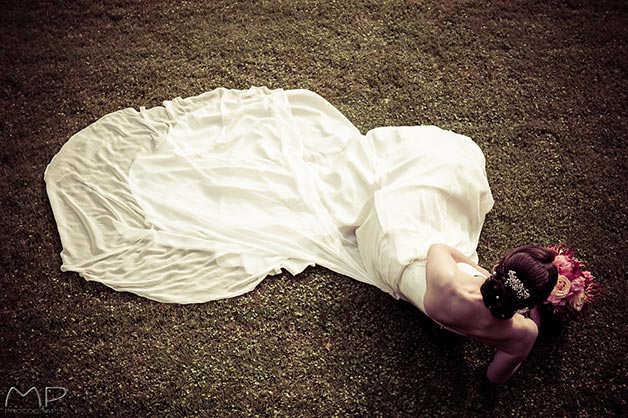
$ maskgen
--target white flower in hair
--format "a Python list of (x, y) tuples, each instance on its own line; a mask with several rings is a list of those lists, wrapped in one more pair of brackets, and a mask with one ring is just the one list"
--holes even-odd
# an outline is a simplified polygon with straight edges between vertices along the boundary
[(527, 300), (530, 296), (530, 292), (529, 291), (517, 276), (515, 270), (508, 270), (508, 277), (505, 282), (505, 285), (511, 288), (515, 293), (519, 299)]

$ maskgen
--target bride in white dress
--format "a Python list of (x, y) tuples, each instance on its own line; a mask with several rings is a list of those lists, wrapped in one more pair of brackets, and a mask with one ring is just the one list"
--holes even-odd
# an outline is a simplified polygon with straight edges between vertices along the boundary
[[(165, 102), (163, 107), (123, 110), (107, 115), (71, 138), (51, 161), (45, 173), (48, 194), (62, 242), (62, 270), (77, 271), (83, 278), (159, 301), (177, 303), (197, 303), (249, 293), (265, 277), (285, 269), (295, 275), (314, 263), (377, 287), (397, 298), (409, 301), (441, 325), (499, 349), (487, 373), (490, 381), (506, 382), (527, 355), (537, 335), (537, 314), (531, 320), (513, 312), (525, 306), (532, 307), (546, 298), (556, 279), (539, 247), (527, 247), (519, 252), (534, 261), (510, 267), (506, 257), (492, 275), (477, 265), (476, 249), (484, 218), (493, 205), (482, 152), (470, 138), (431, 126), (376, 128), (363, 136), (342, 114), (321, 97), (307, 90), (272, 90), (254, 87), (248, 90), (217, 89), (196, 97)], [(548, 273), (543, 277), (532, 274), (540, 265)]]

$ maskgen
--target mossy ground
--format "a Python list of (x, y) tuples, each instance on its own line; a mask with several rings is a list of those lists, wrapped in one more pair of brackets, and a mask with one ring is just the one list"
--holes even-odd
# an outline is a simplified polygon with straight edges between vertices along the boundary
[[(466, 1), (358, 0), (87, 1), (0, 1), (0, 193), (1, 197), (0, 402), (10, 387), (63, 386), (69, 393), (56, 404), (58, 416), (491, 416), (609, 416), (626, 414), (628, 345), (625, 246), (627, 241), (628, 9), (624, 1), (583, 0), (490, 2)], [(599, 277), (605, 292), (587, 321), (566, 326), (560, 335), (542, 338), (521, 370), (506, 387), (490, 388), (481, 380), (492, 352), (477, 343), (443, 331), (414, 309), (376, 289), (316, 267), (297, 277), (271, 277), (249, 295), (224, 301), (184, 306), (161, 304), (110, 289), (59, 270), (61, 248), (42, 178), (47, 163), (71, 135), (105, 114), (126, 107), (155, 106), (168, 99), (196, 95), (216, 87), (247, 88), (252, 85), (311, 89), (329, 100), (363, 131), (382, 125), (434, 124), (473, 137), (486, 153), (489, 177), (497, 203), (486, 222), (479, 251), (483, 263), (490, 266), (506, 248), (520, 244), (569, 242)]]

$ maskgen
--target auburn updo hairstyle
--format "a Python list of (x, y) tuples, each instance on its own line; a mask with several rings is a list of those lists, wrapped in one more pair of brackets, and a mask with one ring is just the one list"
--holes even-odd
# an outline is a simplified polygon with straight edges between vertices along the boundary
[[(547, 299), (556, 283), (558, 274), (556, 267), (553, 263), (555, 256), (554, 252), (542, 246), (524, 246), (509, 250), (494, 268), (492, 274), (486, 279), (481, 288), (484, 305), (488, 308), (493, 316), (500, 319), (510, 319), (517, 310), (527, 307), (532, 307)], [(527, 292), (526, 297), (522, 296), (522, 289), (513, 288), (512, 283), (507, 284), (510, 270), (514, 272), (514, 276), (523, 286)]]

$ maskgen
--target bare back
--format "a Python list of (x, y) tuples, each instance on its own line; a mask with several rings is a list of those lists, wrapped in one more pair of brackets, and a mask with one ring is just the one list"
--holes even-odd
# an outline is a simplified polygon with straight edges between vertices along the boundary
[[(505, 381), (516, 371), (520, 364), (527, 356), (536, 339), (538, 328), (534, 322), (516, 313), (513, 318), (505, 320), (495, 318), (484, 305), (480, 289), (487, 275), (486, 270), (482, 269), (465, 256), (450, 247), (443, 245), (435, 245), (430, 248), (426, 266), (426, 289), (424, 299), (425, 312), (431, 318), (446, 328), (469, 337), (499, 350), (489, 368), (489, 377), (493, 366), (494, 381)], [(457, 267), (460, 262), (470, 264), (479, 272), (476, 276), (462, 271)]]

